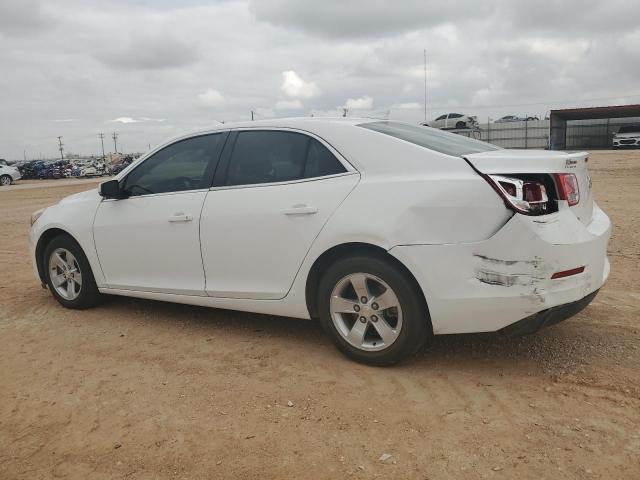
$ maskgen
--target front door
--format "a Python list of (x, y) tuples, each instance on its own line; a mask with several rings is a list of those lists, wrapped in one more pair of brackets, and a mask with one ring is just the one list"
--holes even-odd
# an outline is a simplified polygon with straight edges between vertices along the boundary
[(227, 132), (194, 137), (171, 144), (145, 160), (121, 180), (121, 188), (128, 192), (129, 197), (121, 200), (105, 200), (101, 202), (94, 221), (94, 236), (98, 256), (108, 287), (118, 289), (194, 295), (205, 295), (205, 280), (200, 250), (199, 229), (200, 215)]

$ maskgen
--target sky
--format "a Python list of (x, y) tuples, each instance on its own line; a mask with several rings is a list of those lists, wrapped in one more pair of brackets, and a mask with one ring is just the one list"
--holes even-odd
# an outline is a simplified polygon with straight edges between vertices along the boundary
[(100, 0), (0, 0), (0, 158), (15, 159), (57, 156), (57, 136), (62, 136), (65, 152), (83, 154), (101, 153), (99, 133), (105, 133), (105, 152), (114, 151), (112, 132), (118, 132), (118, 151), (141, 152), (176, 135), (225, 122), (258, 118), (341, 114), (346, 107), (350, 116), (370, 116), (416, 122), (424, 120), (424, 79), (423, 50), (427, 50), (427, 119), (449, 112), (477, 115), (481, 121), (509, 114), (543, 116), (552, 108), (640, 103), (640, 2), (636, 0), (483, 0), (219, 0)]

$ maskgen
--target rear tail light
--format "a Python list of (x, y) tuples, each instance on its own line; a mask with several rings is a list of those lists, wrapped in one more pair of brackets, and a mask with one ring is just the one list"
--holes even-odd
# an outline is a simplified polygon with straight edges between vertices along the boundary
[(559, 173), (554, 175), (558, 192), (558, 199), (567, 201), (569, 206), (573, 206), (579, 203), (580, 198), (578, 182), (575, 174), (569, 173)]
[(500, 196), (504, 199), (507, 206), (516, 212), (531, 215), (541, 215), (547, 213), (549, 206), (549, 200), (547, 194), (546, 187), (541, 183), (531, 180), (523, 180), (515, 177), (496, 175), (485, 175), (485, 177)]

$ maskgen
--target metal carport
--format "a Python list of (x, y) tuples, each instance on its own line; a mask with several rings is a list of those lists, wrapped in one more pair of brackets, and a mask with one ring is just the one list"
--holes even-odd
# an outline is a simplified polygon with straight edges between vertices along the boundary
[[(567, 122), (575, 120), (593, 120), (614, 119), (634, 117), (640, 117), (640, 105), (637, 104), (633, 105), (627, 105), (600, 107), (578, 108), (551, 110), (550, 115), (550, 150), (563, 150), (567, 148)], [(592, 148), (606, 148), (610, 146), (609, 142), (605, 143), (601, 142), (601, 145), (591, 145)]]

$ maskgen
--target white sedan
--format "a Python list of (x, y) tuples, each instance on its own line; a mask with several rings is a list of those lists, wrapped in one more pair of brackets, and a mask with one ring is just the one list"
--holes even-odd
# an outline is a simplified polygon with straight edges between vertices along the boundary
[(64, 307), (81, 309), (97, 305), (103, 293), (302, 318), (318, 318), (335, 344), (351, 358), (374, 364), (391, 364), (415, 352), (434, 334), (500, 331), (510, 334), (528, 333), (574, 315), (591, 301), (610, 273), (606, 250), (612, 224), (592, 200), (586, 153), (505, 150), (450, 133), (392, 121), (302, 118), (240, 123), (181, 137), (151, 151), (98, 189), (69, 196), (57, 204), (33, 214), (30, 241), (36, 275)]
[(21, 174), (19, 170), (15, 166), (9, 165), (3, 160), (0, 160), (0, 186), (7, 186), (20, 179), (21, 179)]

